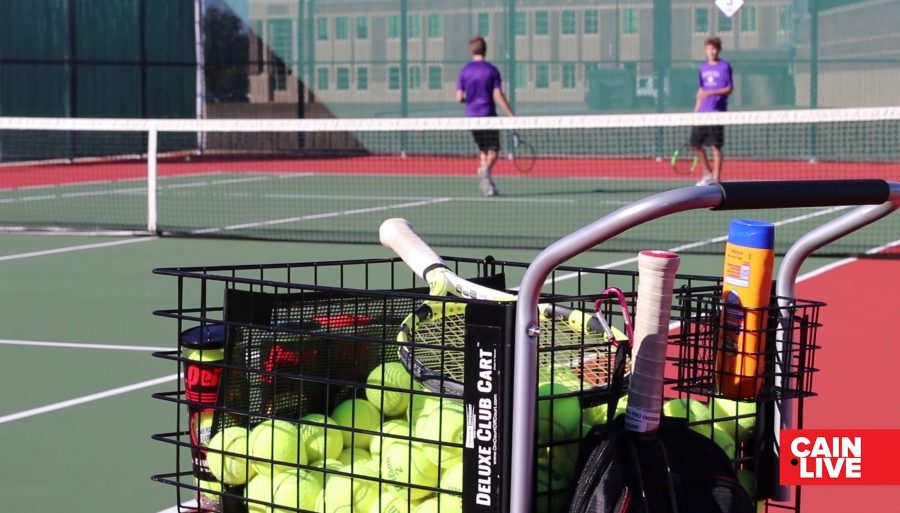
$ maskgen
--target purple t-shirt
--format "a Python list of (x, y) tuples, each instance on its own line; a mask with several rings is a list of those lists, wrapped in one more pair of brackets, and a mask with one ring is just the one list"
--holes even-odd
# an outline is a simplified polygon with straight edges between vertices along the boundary
[(490, 116), (497, 116), (496, 107), (493, 96), (493, 91), (502, 87), (501, 76), (499, 70), (491, 64), (485, 61), (472, 61), (463, 67), (459, 74), (456, 89), (464, 92), (466, 105), (466, 115), (475, 117)]
[[(699, 72), (699, 79), (700, 87), (704, 90), (718, 89), (723, 87), (732, 86), (732, 70), (730, 64), (724, 60), (720, 60), (715, 63), (704, 62), (700, 67)], [(703, 99), (699, 108), (699, 112), (708, 112), (727, 111), (728, 95), (713, 95)]]

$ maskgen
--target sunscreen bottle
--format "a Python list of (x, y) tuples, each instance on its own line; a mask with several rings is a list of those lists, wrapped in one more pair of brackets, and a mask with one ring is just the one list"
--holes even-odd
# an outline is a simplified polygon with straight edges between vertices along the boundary
[(736, 400), (756, 398), (761, 390), (765, 366), (766, 330), (772, 280), (774, 256), (774, 225), (766, 222), (746, 219), (733, 219), (730, 225), (724, 260), (723, 281), (723, 306), (722, 323), (716, 367), (716, 379), (718, 391), (728, 397)]

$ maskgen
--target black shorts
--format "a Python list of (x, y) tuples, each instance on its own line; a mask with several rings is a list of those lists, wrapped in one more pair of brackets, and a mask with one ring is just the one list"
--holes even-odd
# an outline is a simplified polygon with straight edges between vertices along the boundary
[(475, 130), (471, 132), (480, 152), (485, 153), (490, 151), (499, 152), (500, 148), (500, 134), (498, 130)]
[(715, 148), (722, 148), (724, 145), (724, 127), (720, 125), (718, 126), (708, 126), (696, 126), (692, 128), (690, 139), (690, 144), (692, 147), (699, 148), (711, 146)]

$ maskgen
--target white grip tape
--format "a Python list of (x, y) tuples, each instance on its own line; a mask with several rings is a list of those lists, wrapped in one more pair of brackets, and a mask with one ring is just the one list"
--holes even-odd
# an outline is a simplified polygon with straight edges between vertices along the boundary
[(445, 265), (442, 259), (417, 235), (408, 221), (401, 218), (393, 218), (385, 221), (381, 224), (379, 232), (380, 240), (383, 245), (392, 250), (420, 277), (425, 278), (424, 274), (425, 270), (434, 265)]
[(626, 425), (629, 430), (640, 432), (656, 431), (659, 425), (659, 417), (662, 406), (666, 348), (671, 310), (674, 281), (680, 260), (676, 254), (667, 252), (643, 251), (638, 256), (639, 271), (637, 305), (635, 316), (633, 351), (634, 362), (630, 381), (628, 406), (626, 410)]

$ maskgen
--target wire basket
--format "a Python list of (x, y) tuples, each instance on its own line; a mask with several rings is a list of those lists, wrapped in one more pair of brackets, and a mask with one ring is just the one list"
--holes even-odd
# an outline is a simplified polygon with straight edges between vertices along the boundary
[[(177, 307), (155, 313), (176, 320), (179, 349), (154, 354), (177, 364), (184, 375), (212, 375), (205, 394), (193, 394), (194, 383), (188, 379), (175, 390), (153, 396), (176, 406), (176, 429), (153, 438), (175, 448), (175, 471), (154, 475), (153, 480), (176, 486), (179, 505), (195, 499), (197, 503), (180, 509), (237, 513), (260, 511), (375, 511), (407, 512), (430, 500), (435, 508), (461, 508), (467, 513), (508, 511), (510, 455), (515, 304), (428, 296), (428, 286), (396, 259), (291, 264), (163, 269), (154, 272), (178, 278)], [(621, 311), (599, 293), (610, 287), (620, 288), (634, 313), (637, 273), (560, 266), (546, 285), (541, 307), (547, 321), (541, 334), (534, 432), (537, 462), (536, 511), (557, 511), (565, 508), (580, 441), (587, 429), (606, 421), (607, 392), (602, 383), (615, 359), (616, 347), (585, 328), (568, 339), (558, 335), (566, 325), (584, 326), (595, 313), (595, 304), (614, 327), (622, 327)], [(667, 372), (669, 399), (700, 397), (682, 359), (696, 340), (714, 340), (708, 334), (716, 327), (696, 312), (722, 289), (719, 278), (679, 275), (672, 321), (683, 328), (671, 337), (670, 355), (676, 363)], [(488, 259), (446, 258), (456, 273), (496, 289), (517, 282), (529, 264)], [(739, 469), (755, 469), (772, 438), (753, 433), (730, 455)], [(687, 420), (698, 425), (745, 420), (743, 411), (724, 418)], [(193, 331), (219, 338), (207, 347), (184, 335)], [(449, 318), (464, 312), (464, 326), (451, 328)], [(414, 319), (430, 319), (431, 333)]]

